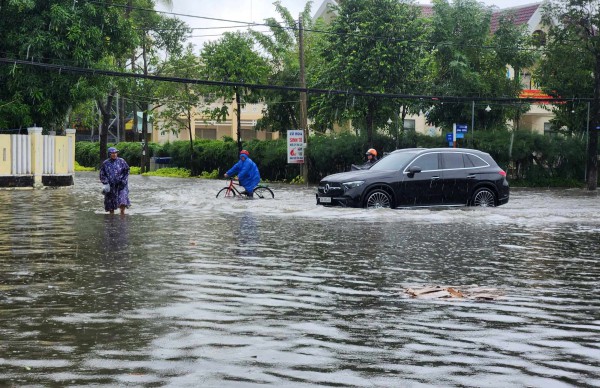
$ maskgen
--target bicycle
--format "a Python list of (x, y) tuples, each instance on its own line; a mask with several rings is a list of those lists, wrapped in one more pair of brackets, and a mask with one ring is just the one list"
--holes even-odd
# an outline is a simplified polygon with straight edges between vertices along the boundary
[[(247, 195), (245, 192), (240, 192), (236, 186), (240, 186), (238, 182), (231, 178), (229, 178), (226, 187), (219, 190), (216, 196), (217, 198), (222, 197), (233, 197)], [(274, 194), (272, 190), (268, 187), (264, 185), (259, 184), (254, 190), (254, 196), (261, 199), (268, 198), (274, 198)]]

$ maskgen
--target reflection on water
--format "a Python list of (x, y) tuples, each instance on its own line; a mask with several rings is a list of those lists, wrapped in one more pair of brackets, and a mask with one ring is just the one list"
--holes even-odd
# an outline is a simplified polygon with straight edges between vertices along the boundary
[[(37, 191), (0, 191), (0, 386), (260, 386), (536, 386), (600, 386), (599, 219), (598, 195), (576, 191), (513, 190), (510, 204), (494, 209), (422, 210), (375, 210), (322, 208), (314, 206), (314, 189), (274, 185), (275, 200), (214, 199), (222, 182), (133, 176), (130, 180), (132, 207), (126, 216), (103, 214), (96, 173), (78, 175), (75, 188)], [(423, 284), (477, 284), (502, 289), (506, 297), (495, 302), (422, 300), (410, 299), (403, 287)]]

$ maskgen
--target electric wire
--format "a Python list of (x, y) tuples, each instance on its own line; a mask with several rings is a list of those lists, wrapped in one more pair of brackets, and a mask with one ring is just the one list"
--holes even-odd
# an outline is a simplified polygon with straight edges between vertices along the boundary
[(237, 87), (260, 90), (282, 90), (312, 94), (341, 95), (380, 98), (414, 100), (420, 100), (432, 102), (460, 102), (473, 101), (506, 102), (539, 102), (585, 101), (592, 101), (592, 98), (576, 97), (564, 98), (560, 97), (538, 98), (493, 97), (479, 96), (455, 96), (433, 95), (419, 95), (395, 93), (381, 93), (353, 90), (328, 89), (262, 84), (256, 84), (244, 82), (206, 80), (177, 77), (129, 73), (107, 70), (86, 68), (28, 61), (6, 58), (0, 58), (0, 63), (12, 65), (32, 66), (54, 71), (93, 76), (107, 76), (124, 78), (143, 79), (158, 81), (214, 86)]

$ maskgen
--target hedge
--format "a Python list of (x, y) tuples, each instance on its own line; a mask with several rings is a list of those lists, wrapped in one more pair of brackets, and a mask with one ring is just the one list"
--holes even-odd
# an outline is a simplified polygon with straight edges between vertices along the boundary
[[(459, 140), (459, 147), (475, 148), (489, 153), (508, 174), (511, 180), (527, 186), (582, 186), (584, 182), (585, 163), (587, 154), (585, 140), (574, 136), (564, 136), (550, 137), (528, 131), (518, 131), (497, 130), (493, 131), (480, 131)], [(340, 133), (332, 135), (319, 135), (311, 137), (306, 152), (309, 169), (309, 181), (313, 183), (330, 174), (350, 170), (351, 165), (363, 163), (365, 151), (373, 146), (381, 156), (396, 149), (397, 139), (382, 135), (376, 135), (371, 145), (367, 144), (366, 138), (349, 133)], [(178, 141), (162, 145), (150, 143), (150, 156), (172, 157), (171, 167), (190, 169), (195, 175), (208, 174), (215, 170), (222, 176), (238, 159), (237, 143), (231, 139), (221, 140), (210, 140), (202, 139), (193, 141), (193, 159), (191, 154), (189, 141)], [(292, 182), (301, 174), (300, 165), (287, 163), (287, 144), (285, 139), (263, 141), (251, 140), (243, 143), (244, 149), (248, 150), (252, 159), (257, 163), (263, 180)], [(448, 147), (445, 135), (432, 137), (408, 131), (398, 141), (399, 148), (420, 147)], [(98, 167), (100, 163), (98, 143), (78, 142), (76, 146), (76, 160), (81, 166)], [(120, 155), (132, 166), (139, 166), (141, 162), (141, 143), (120, 143), (115, 145), (120, 151)]]

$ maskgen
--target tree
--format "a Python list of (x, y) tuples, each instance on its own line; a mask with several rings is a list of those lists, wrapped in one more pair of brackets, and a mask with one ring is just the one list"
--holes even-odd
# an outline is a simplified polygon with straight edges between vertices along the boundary
[(57, 64), (80, 67), (95, 67), (106, 58), (121, 54), (133, 42), (131, 25), (124, 19), (117, 7), (99, 6), (86, 2), (74, 2), (69, 0), (45, 1), (38, 1), (1, 2), (0, 11), (0, 53), (7, 58), (31, 61), (42, 66), (26, 66), (0, 65), (0, 116), (0, 126), (18, 128), (35, 124), (50, 129), (60, 129), (64, 126), (67, 114), (78, 101), (89, 98), (91, 88), (95, 87), (94, 81), (88, 77), (44, 69), (43, 64)]
[[(491, 34), (490, 25), (492, 9), (475, 0), (456, 0), (451, 4), (446, 0), (433, 0), (432, 40), (435, 44), (434, 58), (433, 93), (442, 96), (459, 96), (499, 98), (518, 98), (521, 88), (518, 76), (511, 80), (506, 76), (509, 65), (518, 70), (531, 64), (531, 56), (524, 55), (522, 50), (527, 40), (526, 30), (522, 27), (517, 27), (511, 20), (511, 15), (507, 15), (501, 22), (496, 34)], [(470, 122), (472, 114), (472, 101), (459, 101), (433, 105), (427, 116), (428, 122), (451, 129), (453, 123)], [(485, 104), (479, 106), (475, 113), (478, 122), (484, 122), (487, 127), (504, 127), (507, 119), (514, 118), (527, 107), (504, 105), (496, 107), (489, 112), (484, 111)]]
[[(158, 118), (163, 120), (163, 127), (165, 131), (170, 131), (177, 134), (183, 131), (187, 131), (189, 135), (192, 175), (196, 175), (199, 171), (194, 171), (193, 154), (194, 156), (193, 141), (194, 138), (193, 133), (195, 121), (195, 113), (204, 101), (205, 87), (197, 84), (189, 83), (163, 83), (161, 92), (159, 94), (166, 98), (160, 103), (164, 106), (158, 113)], [(197, 79), (201, 78), (201, 70), (199, 64), (199, 58), (193, 54), (191, 46), (188, 46), (183, 55), (177, 58), (172, 58), (169, 62), (165, 70), (165, 75), (173, 76), (190, 79)]]
[[(274, 18), (265, 19), (265, 24), (269, 27), (270, 33), (251, 31), (249, 32), (266, 52), (272, 73), (268, 82), (273, 85), (286, 86), (298, 86), (299, 80), (298, 31), (298, 23), (292, 16), (288, 9), (281, 5), (281, 1), (276, 1), (274, 4), (283, 22), (279, 22)], [(259, 121), (257, 128), (275, 129), (283, 133), (289, 129), (300, 128), (299, 119), (300, 104), (297, 92), (282, 90), (266, 90), (263, 94), (267, 107), (263, 112), (263, 116)], [(304, 22), (304, 30), (311, 30), (314, 25), (310, 16), (312, 1), (308, 1), (301, 14)], [(304, 35), (306, 43), (310, 41), (309, 33)]]
[[(182, 54), (184, 47), (185, 35), (191, 31), (184, 22), (176, 18), (169, 18), (150, 10), (145, 10), (140, 13), (134, 13), (135, 24), (138, 29), (140, 44), (136, 52), (134, 71), (144, 75), (163, 75), (166, 69), (170, 67), (169, 62), (171, 57), (177, 58)], [(131, 84), (130, 93), (135, 96), (136, 110), (142, 111), (142, 134), (143, 148), (141, 162), (141, 171), (146, 172), (149, 166), (148, 127), (150, 113), (160, 107), (163, 99), (159, 93), (161, 89), (160, 84), (154, 81), (145, 79), (137, 79)]]
[[(248, 34), (227, 32), (222, 38), (217, 41), (205, 43), (201, 53), (201, 62), (204, 76), (211, 81), (222, 81), (260, 84), (265, 82), (270, 70), (266, 60), (253, 50), (254, 41)], [(237, 141), (239, 150), (242, 150), (241, 124), (240, 119), (242, 99), (246, 102), (258, 101), (260, 94), (256, 91), (240, 86), (217, 86), (210, 89), (218, 99), (222, 100), (222, 106), (203, 111), (212, 118), (220, 122), (228, 116), (228, 105), (234, 95), (237, 122)]]
[[(539, 82), (546, 93), (563, 98), (572, 97), (574, 101), (580, 98), (591, 98), (591, 102), (588, 146), (587, 153), (587, 190), (596, 190), (598, 177), (598, 129), (600, 125), (600, 6), (597, 0), (565, 0), (560, 2), (555, 0), (544, 5), (543, 22), (548, 29), (546, 44), (543, 58), (536, 73)], [(556, 105), (554, 109), (558, 119), (565, 121), (565, 116), (571, 116), (570, 110), (582, 110), (582, 104), (565, 103)]]
[[(420, 9), (411, 4), (390, 0), (365, 1), (361, 0), (346, 0), (336, 7), (337, 16), (333, 21), (324, 40), (324, 45), (319, 49), (322, 60), (320, 68), (312, 68), (311, 87), (327, 88), (368, 93), (411, 93), (417, 90), (424, 73), (424, 61), (427, 54), (419, 45), (425, 38), (425, 20), (420, 17)], [(387, 127), (386, 121), (398, 111), (399, 102), (374, 96), (329, 94), (312, 97), (311, 110), (316, 127), (326, 128), (337, 122), (341, 123), (351, 121), (355, 128), (366, 128), (367, 142), (369, 146), (373, 146), (373, 132), (376, 127)]]

